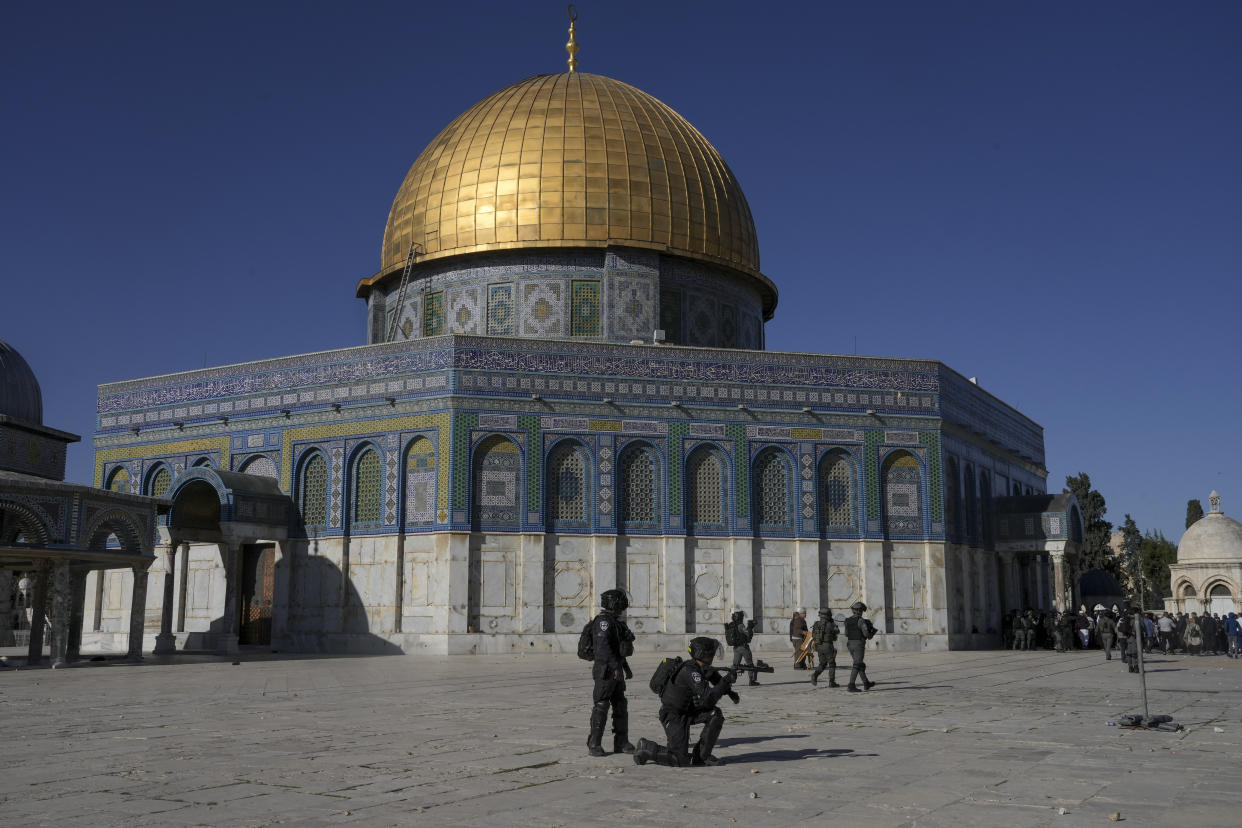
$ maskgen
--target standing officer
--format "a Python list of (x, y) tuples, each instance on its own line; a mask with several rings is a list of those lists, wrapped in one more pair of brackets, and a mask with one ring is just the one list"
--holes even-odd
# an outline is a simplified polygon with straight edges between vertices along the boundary
[(1012, 631), (1013, 639), (1012, 649), (1018, 651), (1025, 650), (1026, 648), (1028, 634), (1031, 632), (1028, 627), (1028, 619), (1023, 613), (1016, 613), (1013, 619), (1013, 627)]
[[(751, 619), (743, 624), (745, 613), (740, 610), (732, 612), (730, 624), (726, 626), (726, 641), (733, 646), (734, 657), (733, 662), (734, 671), (739, 665), (754, 666), (753, 658), (750, 645), (754, 635), (755, 620)], [(758, 685), (757, 674), (753, 671), (749, 671), (749, 686)]]
[(876, 633), (876, 629), (870, 620), (862, 616), (867, 608), (863, 602), (855, 602), (851, 608), (853, 615), (845, 620), (844, 625), (847, 641), (847, 646), (852, 658), (851, 674), (847, 688), (849, 692), (861, 692), (856, 685), (856, 676), (861, 675), (864, 689), (868, 690), (876, 684), (868, 680), (864, 658), (866, 644)]
[(819, 611), (820, 618), (814, 624), (812, 630), (812, 640), (814, 644), (818, 663), (816, 668), (811, 677), (812, 686), (816, 686), (819, 675), (827, 668), (829, 677), (828, 687), (835, 688), (841, 686), (835, 681), (836, 669), (836, 654), (835, 641), (838, 636), (838, 628), (828, 607)]
[(590, 756), (599, 757), (609, 755), (602, 747), (603, 733), (611, 706), (614, 738), (613, 749), (616, 753), (633, 753), (635, 748), (628, 740), (628, 705), (625, 693), (625, 680), (633, 676), (626, 660), (633, 652), (634, 635), (620, 618), (628, 607), (628, 598), (622, 589), (609, 589), (600, 595), (601, 611), (592, 622), (594, 651), (593, 676), (594, 682), (593, 701), (587, 745)]
[(1117, 627), (1116, 622), (1113, 618), (1111, 611), (1104, 610), (1101, 614), (1097, 626), (1101, 644), (1105, 652), (1106, 660), (1111, 660), (1111, 651), (1113, 647)]
[[(688, 645), (690, 660), (683, 662), (662, 690), (659, 719), (665, 731), (668, 747), (640, 738), (633, 760), (640, 765), (650, 761), (662, 765), (676, 767), (717, 765), (722, 763), (711, 753), (723, 726), (724, 716), (717, 705), (721, 697), (728, 695), (736, 704), (740, 697), (730, 689), (737, 675), (731, 671), (721, 673), (710, 668), (720, 643), (708, 637), (696, 637)], [(691, 751), (689, 747), (689, 731), (693, 724), (704, 724), (699, 741)]]
[[(797, 654), (805, 638), (807, 630), (806, 613), (806, 608), (798, 608), (793, 614), (790, 624), (789, 636), (794, 653)], [(803, 670), (807, 669), (805, 662), (796, 662), (793, 668)]]

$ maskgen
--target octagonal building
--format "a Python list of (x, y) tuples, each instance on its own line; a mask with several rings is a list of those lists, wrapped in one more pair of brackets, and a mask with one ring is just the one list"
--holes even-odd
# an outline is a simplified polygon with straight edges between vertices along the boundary
[[(1074, 604), (1061, 567), (1082, 535), (1073, 497), (1048, 498), (1041, 426), (936, 360), (769, 352), (764, 332), (777, 307), (777, 286), (761, 271), (757, 231), (740, 183), (709, 141), (669, 106), (621, 81), (573, 71), (532, 77), (496, 92), (458, 116), (423, 150), (398, 188), (384, 231), (378, 271), (355, 286), (366, 305), (366, 345), (101, 385), (95, 441), (97, 485), (170, 499), (145, 625), (161, 648), (231, 650), (248, 645), (307, 651), (492, 652), (570, 650), (605, 588), (625, 588), (640, 649), (681, 649), (688, 634), (717, 634), (735, 608), (757, 619), (768, 644), (783, 647), (792, 610), (866, 603), (886, 647), (906, 649), (984, 646), (999, 642), (1002, 614), (1010, 609)], [(87, 586), (84, 642), (120, 647), (125, 574), (101, 574)]]

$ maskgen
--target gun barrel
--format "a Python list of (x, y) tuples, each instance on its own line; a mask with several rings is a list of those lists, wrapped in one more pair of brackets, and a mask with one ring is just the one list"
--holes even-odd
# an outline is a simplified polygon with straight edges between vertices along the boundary
[(737, 670), (735, 671), (744, 672), (774, 673), (774, 669), (771, 665), (763, 664), (758, 665), (745, 665), (718, 667), (712, 668), (720, 671)]

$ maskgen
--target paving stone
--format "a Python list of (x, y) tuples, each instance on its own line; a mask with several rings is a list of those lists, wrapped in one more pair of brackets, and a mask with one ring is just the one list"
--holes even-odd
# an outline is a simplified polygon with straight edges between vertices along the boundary
[[(628, 756), (586, 757), (585, 742), (591, 685), (588, 668), (571, 655), (317, 658), (245, 652), (239, 665), (205, 656), (176, 656), (134, 664), (103, 662), (65, 670), (10, 670), (0, 673), (0, 690), (10, 734), (0, 761), (0, 812), (10, 824), (118, 826), (418, 825), (455, 826), (701, 825), (806, 826), (844, 820), (854, 827), (887, 826), (1102, 825), (1110, 811), (1122, 811), (1127, 825), (1233, 826), (1237, 763), (1242, 753), (1242, 661), (1169, 657), (1148, 678), (1151, 713), (1169, 713), (1188, 726), (1182, 734), (1132, 731), (1104, 724), (1140, 707), (1137, 684), (1117, 661), (1105, 662), (1092, 653), (876, 653), (867, 662), (880, 687), (860, 695), (809, 686), (803, 677), (783, 669), (758, 688), (740, 687), (742, 704), (725, 706), (726, 726), (716, 752), (727, 763), (717, 768), (670, 769), (635, 765)], [(644, 684), (657, 659), (634, 658), (635, 681), (630, 684), (631, 738), (658, 738), (657, 701)], [(783, 653), (763, 656), (779, 666)]]

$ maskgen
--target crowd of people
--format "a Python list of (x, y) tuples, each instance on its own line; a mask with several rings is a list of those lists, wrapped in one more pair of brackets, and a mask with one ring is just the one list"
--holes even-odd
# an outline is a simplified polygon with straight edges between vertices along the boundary
[[(1111, 659), (1114, 646), (1122, 646), (1118, 624), (1124, 619), (1132, 619), (1134, 611), (1128, 607), (1096, 605), (1090, 612), (1084, 605), (1077, 611), (1056, 611), (1042, 612), (1032, 609), (1021, 612), (1013, 610), (1004, 617), (1002, 629), (1005, 648), (1017, 650), (1052, 649), (1060, 652), (1072, 650), (1100, 649)], [(1236, 659), (1242, 646), (1242, 623), (1236, 613), (1158, 613), (1149, 611), (1140, 613), (1142, 629), (1138, 631), (1144, 652), (1201, 656), (1222, 655)]]

